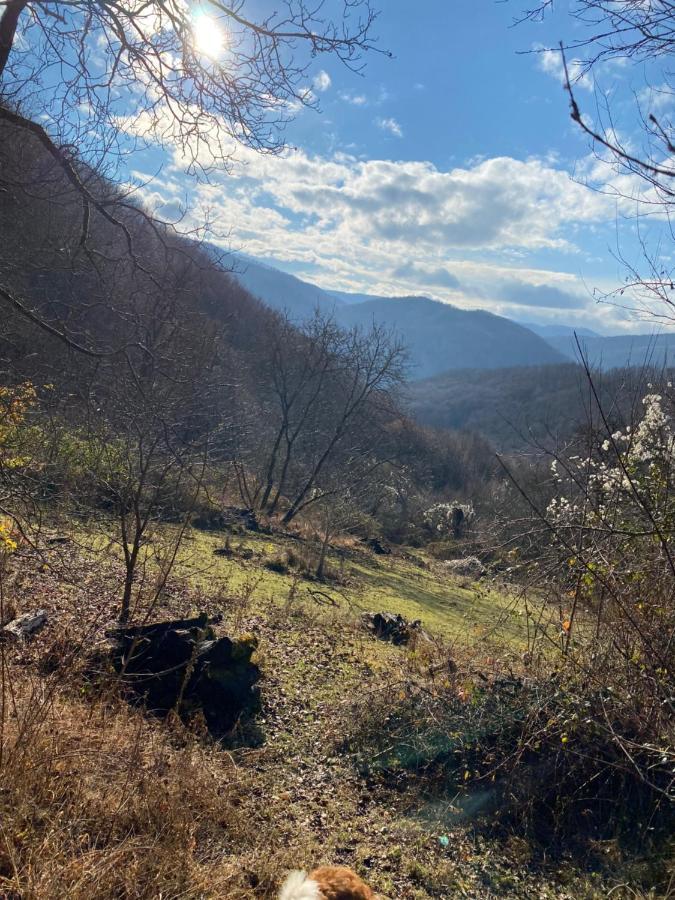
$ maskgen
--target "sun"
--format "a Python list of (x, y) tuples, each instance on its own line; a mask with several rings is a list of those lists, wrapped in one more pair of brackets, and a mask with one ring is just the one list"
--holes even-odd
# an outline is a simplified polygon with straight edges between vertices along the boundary
[(192, 24), (193, 41), (195, 50), (202, 55), (207, 57), (212, 60), (216, 60), (221, 56), (224, 49), (225, 42), (224, 33), (215, 19), (203, 13), (195, 17)]

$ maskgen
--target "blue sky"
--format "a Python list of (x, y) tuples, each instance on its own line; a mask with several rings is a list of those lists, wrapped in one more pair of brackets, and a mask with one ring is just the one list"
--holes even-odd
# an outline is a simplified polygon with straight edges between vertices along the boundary
[[(479, 307), (520, 320), (584, 325), (609, 333), (651, 328), (616, 306), (597, 302), (592, 293), (612, 290), (626, 274), (612, 254), (635, 255), (634, 204), (586, 186), (611, 183), (626, 194), (640, 186), (616, 175), (594, 157), (588, 143), (570, 119), (556, 54), (529, 52), (573, 34), (563, 2), (545, 23), (511, 26), (520, 6), (518, 0), (423, 0), (412, 8), (408, 0), (383, 0), (376, 29), (381, 47), (391, 50), (394, 58), (369, 53), (362, 76), (329, 59), (318, 59), (306, 80), (322, 111), (300, 110), (287, 131), (288, 151), (278, 159), (239, 150), (231, 171), (198, 185), (186, 178), (178, 151), (164, 150), (162, 177), (146, 188), (147, 201), (169, 217), (187, 198), (196, 222), (207, 207), (215, 228), (210, 238), (224, 247), (244, 251), (330, 289), (393, 295), (422, 294), (469, 308)], [(596, 84), (585, 78), (576, 87), (582, 107), (592, 117), (598, 96), (610, 95), (618, 123), (630, 126), (637, 96), (645, 109), (658, 102), (647, 85), (658, 84), (659, 73), (613, 64), (600, 73)], [(154, 157), (137, 161), (140, 178), (157, 167)], [(267, 0), (256, 0), (263, 11)]]

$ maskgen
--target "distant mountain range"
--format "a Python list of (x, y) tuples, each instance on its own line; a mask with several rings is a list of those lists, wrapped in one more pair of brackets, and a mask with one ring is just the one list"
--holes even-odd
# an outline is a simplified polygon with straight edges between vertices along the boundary
[(542, 325), (530, 322), (520, 322), (520, 324), (549, 341), (559, 337), (567, 337), (573, 339), (575, 333), (581, 337), (588, 337), (599, 338), (602, 336), (588, 328), (574, 326), (553, 324), (551, 325)]
[[(627, 335), (617, 336), (579, 335), (579, 343), (585, 356), (592, 367), (606, 371), (617, 368), (649, 366), (655, 368), (671, 366), (675, 363), (675, 333), (661, 333), (650, 335)], [(573, 335), (553, 336), (545, 338), (550, 345), (571, 360), (579, 361), (580, 354)]]
[(409, 349), (411, 367), (410, 378), (421, 379), (466, 368), (492, 370), (522, 366), (556, 365), (566, 361), (579, 361), (575, 332), (592, 367), (606, 371), (614, 368), (672, 365), (675, 360), (675, 334), (603, 336), (589, 329), (570, 325), (541, 325), (529, 322), (518, 322), (480, 310), (466, 310), (424, 297), (382, 297), (366, 294), (324, 290), (315, 285), (246, 256), (238, 256), (233, 274), (248, 291), (274, 309), (287, 312), (293, 320), (302, 321), (318, 310), (334, 316), (342, 326), (369, 325), (374, 321), (397, 331)]
[(374, 322), (395, 329), (408, 348), (411, 378), (425, 378), (445, 371), (467, 368), (495, 369), (523, 365), (553, 364), (563, 362), (564, 355), (530, 330), (508, 319), (483, 311), (465, 310), (423, 297), (377, 297), (361, 294), (330, 293), (288, 274), (242, 257), (233, 273), (243, 286), (269, 306), (288, 313), (292, 319), (301, 320), (308, 317), (317, 309), (332, 314), (341, 325), (348, 327), (356, 325), (367, 326)]

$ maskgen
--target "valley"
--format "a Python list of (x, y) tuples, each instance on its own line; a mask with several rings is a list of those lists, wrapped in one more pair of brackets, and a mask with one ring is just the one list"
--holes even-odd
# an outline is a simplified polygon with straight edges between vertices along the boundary
[(675, 454), (673, 189), (675, 11), (671, 3), (606, 0), (405, 3), (358, 0), (106, 3), (102, 0), (8, 0), (0, 3), (0, 900), (675, 900)]

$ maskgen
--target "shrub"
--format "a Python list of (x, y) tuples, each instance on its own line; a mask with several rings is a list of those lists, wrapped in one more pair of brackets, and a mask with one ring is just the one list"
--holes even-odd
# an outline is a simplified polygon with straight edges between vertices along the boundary
[(607, 693), (590, 694), (584, 682), (559, 676), (524, 679), (503, 675), (490, 681), (456, 676), (429, 684), (409, 684), (402, 692), (399, 682), (376, 698), (354, 704), (346, 713), (345, 740), (341, 749), (350, 751), (362, 773), (400, 787), (409, 782), (433, 804), (441, 798), (477, 824), (503, 834), (520, 833), (535, 841), (547, 853), (591, 853), (593, 842), (620, 838), (624, 846), (643, 851), (669, 837), (675, 824), (675, 809), (661, 797), (659, 788), (636, 779), (632, 768), (607, 731), (598, 727), (599, 714), (607, 700)]
[(273, 557), (265, 562), (265, 567), (270, 570), (282, 574), (287, 574), (291, 573), (302, 574), (308, 574), (311, 568), (307, 558), (292, 548), (290, 548)]

